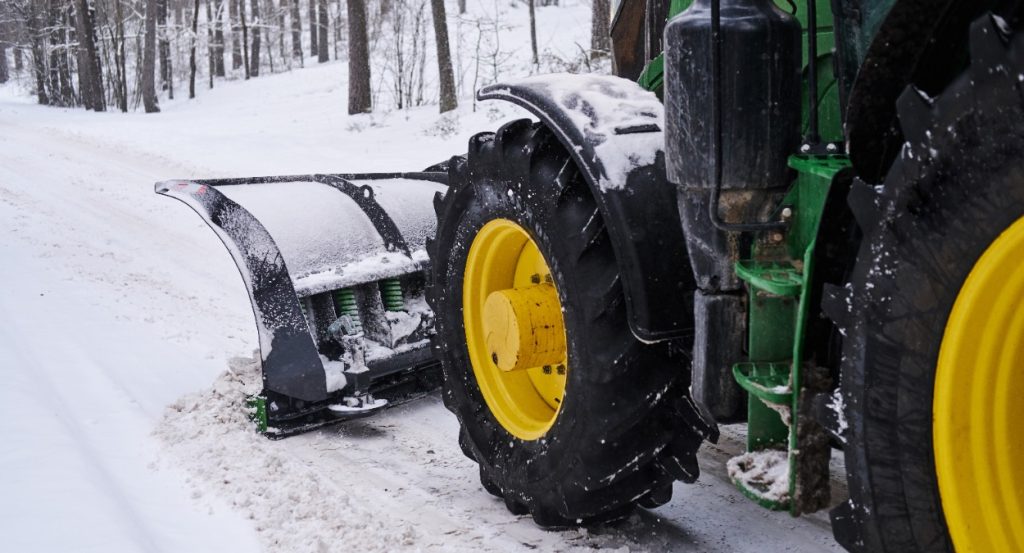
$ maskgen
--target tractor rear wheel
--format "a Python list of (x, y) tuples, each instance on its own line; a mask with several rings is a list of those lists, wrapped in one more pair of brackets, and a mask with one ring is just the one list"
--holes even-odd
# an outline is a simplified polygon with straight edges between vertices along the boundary
[(453, 158), (448, 194), (434, 201), (438, 216), (436, 239), (429, 244), (431, 266), (428, 296), (436, 315), (436, 346), (445, 374), (443, 399), (461, 423), (460, 443), (466, 455), (479, 464), (482, 487), (502, 499), (514, 514), (531, 514), (540, 526), (556, 527), (607, 521), (624, 517), (637, 505), (656, 506), (669, 501), (674, 480), (694, 481), (698, 474), (696, 450), (713, 431), (702, 419), (690, 399), (688, 361), (682, 353), (689, 344), (643, 344), (629, 330), (618, 267), (601, 215), (585, 180), (558, 139), (544, 126), (522, 119), (471, 139), (467, 159)]
[(1007, 37), (1007, 25), (988, 15), (971, 25), (971, 66), (935, 100), (910, 87), (900, 99), (898, 112), (907, 143), (881, 188), (857, 185), (850, 202), (865, 235), (851, 281), (852, 320), (848, 324), (841, 378), (846, 417), (845, 452), (851, 500), (832, 512), (836, 538), (851, 551), (910, 552), (963, 551), (1024, 551), (1024, 478), (1018, 469), (1024, 452), (1024, 403), (1019, 400), (1024, 387), (1024, 186), (1024, 106), (1021, 83), (1024, 72), (1024, 36)]

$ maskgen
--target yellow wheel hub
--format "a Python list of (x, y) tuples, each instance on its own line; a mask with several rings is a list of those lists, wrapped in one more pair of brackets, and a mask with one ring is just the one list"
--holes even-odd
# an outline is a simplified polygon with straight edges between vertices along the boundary
[(1020, 472), (1024, 459), (1024, 221), (1023, 217), (1005, 230), (990, 246), (974, 266), (959, 293), (946, 326), (936, 372), (933, 411), (933, 437), (936, 469), (945, 519), (957, 552), (1024, 551), (1024, 475)]
[(566, 339), (561, 307), (549, 267), (535, 242), (521, 226), (507, 219), (495, 219), (484, 225), (473, 240), (467, 258), (463, 284), (463, 312), (466, 341), (473, 372), (485, 401), (493, 415), (508, 432), (522, 440), (534, 440), (542, 437), (555, 422), (564, 396), (567, 371)]

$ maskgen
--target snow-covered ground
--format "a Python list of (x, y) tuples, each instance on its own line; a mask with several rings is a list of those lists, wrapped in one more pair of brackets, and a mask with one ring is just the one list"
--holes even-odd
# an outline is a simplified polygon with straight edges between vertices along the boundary
[[(163, 102), (160, 115), (100, 113), (39, 107), (16, 85), (0, 86), (0, 436), (5, 444), (0, 454), (0, 533), (5, 551), (278, 551), (574, 551), (605, 549), (624, 551), (818, 551), (835, 549), (824, 514), (798, 519), (765, 511), (742, 497), (728, 482), (724, 460), (743, 449), (737, 428), (726, 428), (722, 443), (702, 451), (703, 478), (695, 485), (677, 485), (673, 502), (613, 527), (547, 533), (510, 512), (479, 486), (475, 465), (458, 450), (456, 421), (433, 395), (374, 417), (273, 443), (251, 432), (238, 406), (239, 389), (253, 378), (252, 353), (258, 342), (244, 286), (220, 241), (188, 208), (153, 193), (153, 182), (173, 178), (336, 172), (417, 170), (465, 150), (468, 137), (524, 114), (504, 104), (470, 106), (467, 97), (455, 116), (440, 117), (433, 106), (350, 117), (345, 114), (345, 64), (331, 63), (243, 82), (222, 82), (193, 101)], [(562, 7), (538, 9), (541, 50), (571, 53), (576, 42), (586, 44), (589, 6), (565, 0)], [(523, 8), (516, 8), (509, 32), (522, 32)]]

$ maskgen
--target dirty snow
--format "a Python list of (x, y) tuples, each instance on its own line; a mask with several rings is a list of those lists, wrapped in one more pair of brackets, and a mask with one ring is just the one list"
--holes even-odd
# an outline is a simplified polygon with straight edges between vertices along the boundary
[(734, 457), (728, 461), (727, 468), (730, 478), (742, 483), (765, 499), (775, 501), (781, 501), (789, 499), (789, 473), (788, 452), (776, 450), (767, 449), (747, 453)]

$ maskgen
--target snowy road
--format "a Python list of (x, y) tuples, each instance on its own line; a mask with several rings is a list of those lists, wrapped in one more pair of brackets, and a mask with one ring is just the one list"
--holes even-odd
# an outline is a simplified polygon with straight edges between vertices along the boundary
[[(733, 490), (724, 473), (725, 459), (743, 448), (734, 429), (727, 428), (722, 444), (702, 450), (702, 479), (695, 485), (677, 484), (672, 502), (614, 527), (558, 532), (541, 531), (528, 519), (511, 515), (479, 486), (475, 465), (458, 451), (455, 421), (434, 396), (396, 408), (374, 418), (273, 443), (248, 432), (231, 393), (238, 380), (223, 376), (230, 358), (250, 355), (257, 342), (244, 287), (220, 242), (187, 208), (152, 193), (152, 183), (166, 178), (331, 171), (418, 169), (462, 149), (472, 132), (494, 128), (514, 112), (462, 110), (457, 134), (435, 134), (438, 118), (432, 108), (353, 121), (323, 107), (336, 91), (330, 65), (304, 70), (301, 81), (284, 74), (216, 90), (195, 102), (170, 104), (157, 116), (88, 113), (41, 108), (0, 93), (0, 336), (0, 433), (5, 443), (0, 462), (5, 501), (0, 504), (0, 530), (10, 551), (271, 551), (418, 551), (548, 551), (623, 548), (630, 551), (834, 551), (825, 515), (796, 519), (762, 510)], [(302, 109), (265, 111), (260, 106), (285, 98)], [(235, 363), (235, 373), (244, 377), (247, 365)]]

